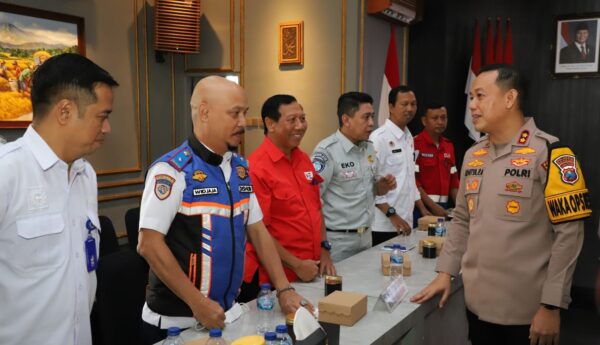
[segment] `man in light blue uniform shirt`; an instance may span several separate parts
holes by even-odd
[[[369,228],[373,214],[374,196],[384,194],[397,185],[393,176],[378,177],[376,155],[372,143],[367,140],[374,126],[373,118],[374,114],[372,97],[366,93],[350,92],[339,96],[337,110],[340,129],[320,142],[312,153],[312,161],[316,171],[323,179],[320,190],[322,202],[322,208],[330,244],[331,257],[334,262],[338,262],[371,247],[371,234]]]

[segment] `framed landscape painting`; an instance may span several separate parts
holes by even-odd
[[[30,100],[30,92],[32,76],[36,69],[52,56],[68,52],[85,55],[84,30],[84,18],[9,4],[0,3],[0,128],[25,128],[32,120],[32,108]]]

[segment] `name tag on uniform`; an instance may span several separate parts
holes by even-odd
[[[207,188],[202,188],[194,189],[193,191],[193,195],[195,196],[199,196],[213,194],[218,194],[218,188],[216,187],[209,187]]]
[[[252,193],[253,191],[253,189],[251,185],[239,185],[239,192],[246,193]]]
[[[96,242],[94,238],[92,237],[91,232],[97,229],[93,224],[89,218],[86,222],[86,228],[88,231],[88,235],[85,241],[85,248],[86,260],[87,272],[91,272],[96,270],[97,266],[98,258],[97,260]]]

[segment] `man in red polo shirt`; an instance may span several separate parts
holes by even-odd
[[[429,211],[436,216],[447,216],[447,209],[450,201],[455,202],[459,184],[458,174],[455,163],[454,147],[451,141],[442,136],[447,126],[447,109],[443,106],[432,106],[427,108],[421,119],[424,127],[423,131],[414,138],[415,151],[418,155],[416,162],[417,166],[416,175],[417,187],[420,191],[421,199]]]
[[[321,209],[319,185],[322,181],[321,177],[316,173],[308,156],[298,147],[307,129],[306,117],[302,107],[292,95],[275,95],[266,100],[261,109],[261,115],[265,129],[265,137],[261,145],[248,157],[251,182],[263,213],[263,221],[273,237],[284,267],[285,273],[290,281],[310,281],[320,274],[335,274],[335,269],[329,254],[330,244],[327,240]],[[252,245],[247,243],[244,282],[238,302],[257,298],[259,283],[269,282],[269,278],[259,261]]]

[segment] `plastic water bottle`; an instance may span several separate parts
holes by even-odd
[[[221,329],[216,328],[218,329],[211,329],[209,333],[209,339],[206,343],[206,345],[227,345],[227,343],[222,337],[222,333]]]
[[[263,334],[271,329],[273,317],[274,299],[271,289],[270,284],[266,283],[260,286],[261,289],[258,295],[257,300],[258,318],[257,333]]]
[[[446,229],[445,225],[444,218],[438,218],[435,232],[435,236],[444,237],[446,234]]]
[[[277,336],[275,332],[266,332],[264,336],[265,341],[265,345],[278,345],[278,343]]]
[[[392,246],[392,251],[390,257],[390,275],[392,279],[394,279],[399,276],[402,276],[403,272],[403,256],[401,250],[401,245],[395,242]]]
[[[169,327],[167,331],[167,338],[163,341],[162,345],[184,345],[184,341],[183,340],[180,336],[180,329],[177,327]]]
[[[291,338],[287,332],[287,326],[283,324],[276,326],[276,332],[278,343],[279,341],[278,345],[293,345],[293,342]]]

